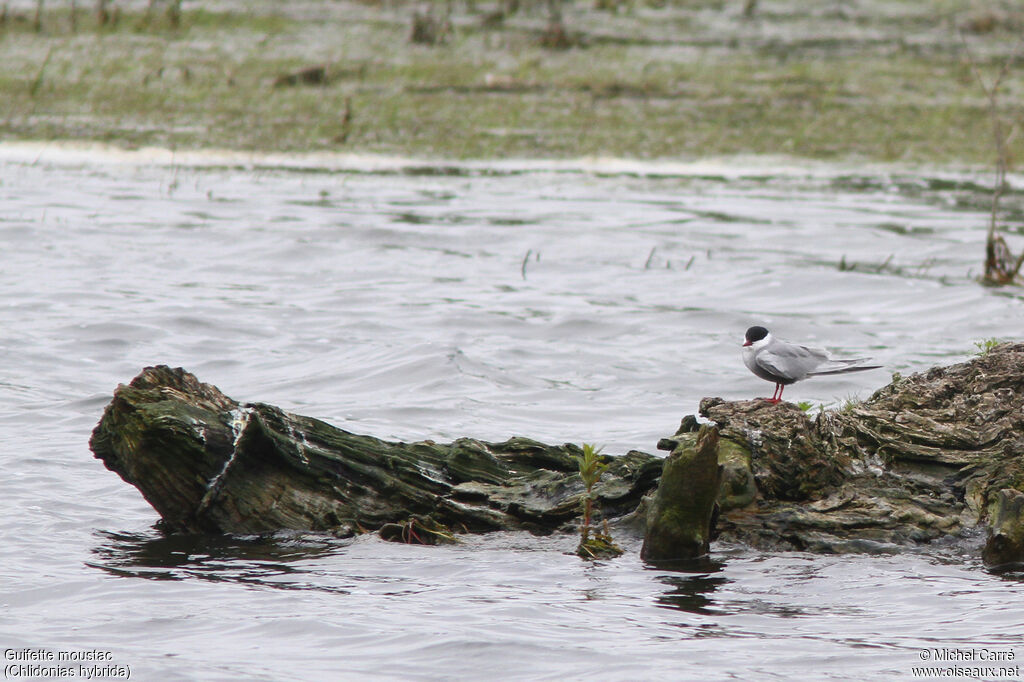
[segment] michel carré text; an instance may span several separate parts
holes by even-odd
[[[930,659],[934,661],[1010,661],[1015,660],[1015,654],[1013,650],[997,650],[981,648],[962,649],[956,648],[936,648],[931,650],[931,655]]]

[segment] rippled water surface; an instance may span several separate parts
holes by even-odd
[[[1014,576],[989,575],[976,560],[977,538],[885,556],[774,554],[718,545],[709,561],[676,572],[643,566],[633,539],[623,559],[587,564],[568,554],[574,539],[510,534],[470,537],[456,547],[402,546],[364,537],[351,542],[303,535],[257,538],[164,537],[153,526],[157,516],[138,493],[91,457],[86,442],[114,388],[151,363],[182,365],[237,399],[265,401],[360,432],[398,439],[529,436],[550,442],[593,442],[612,453],[653,448],[702,397],[749,398],[772,388],[743,369],[737,348],[750,323],[845,354],[872,355],[889,370],[813,380],[787,388],[787,397],[828,406],[868,395],[895,371],[907,373],[967,358],[984,337],[1020,338],[1021,294],[977,285],[987,213],[983,176],[726,163],[696,167],[612,163],[433,166],[369,161],[286,169],[274,161],[188,165],[113,156],[0,153],[0,237],[3,245],[0,404],[4,480],[0,506],[0,647],[104,651],[142,680],[521,679],[910,679],[928,650],[960,648],[1024,652],[1024,590]]]

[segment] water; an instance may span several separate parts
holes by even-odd
[[[967,358],[981,338],[1018,336],[1021,293],[978,286],[986,218],[985,175],[783,164],[766,160],[681,165],[597,161],[433,166],[383,159],[136,155],[7,145],[0,150],[0,238],[3,244],[0,410],[5,494],[0,499],[0,648],[109,652],[109,661],[143,680],[524,679],[905,679],[934,651],[961,649],[1024,654],[1023,588],[1014,575],[989,575],[976,559],[978,537],[903,554],[818,556],[717,545],[710,561],[678,572],[644,567],[630,538],[625,558],[589,564],[567,554],[574,539],[509,533],[470,538],[457,547],[402,546],[367,537],[346,541],[299,534],[267,538],[165,538],[152,527],[157,516],[136,491],[92,459],[86,442],[114,388],[151,363],[182,365],[237,399],[265,401],[360,432],[402,439],[529,436],[550,442],[593,442],[616,454],[635,447],[650,452],[705,395],[737,399],[767,394],[770,385],[751,376],[740,363],[738,344],[748,325],[761,322],[783,337],[813,341],[840,353],[872,355],[890,371],[907,373]],[[890,376],[883,371],[817,379],[788,388],[787,397],[827,406],[869,394]]]

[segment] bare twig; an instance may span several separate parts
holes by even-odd
[[[879,273],[883,272],[893,259],[894,254],[890,254],[888,258],[877,268],[876,272]]]
[[[1024,259],[1024,253],[1018,258],[1014,258],[1006,242],[997,232],[1000,201],[1006,190],[1006,175],[1009,164],[1009,144],[1016,134],[1016,120],[1007,124],[999,114],[999,92],[1014,63],[1019,57],[1024,38],[1019,39],[1010,56],[1005,59],[991,84],[987,84],[970,49],[963,31],[959,35],[974,77],[986,97],[996,153],[996,169],[990,213],[990,219],[986,242],[986,255],[984,281],[991,284],[1007,284],[1015,281]]]

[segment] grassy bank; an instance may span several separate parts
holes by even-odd
[[[460,158],[616,156],[640,158],[681,158],[744,153],[788,154],[807,157],[916,162],[991,164],[993,156],[986,102],[964,55],[961,30],[984,73],[993,75],[1015,47],[1024,16],[990,11],[972,1],[759,2],[753,17],[742,17],[742,2],[689,2],[678,5],[619,4],[618,11],[604,11],[580,0],[564,12],[572,47],[554,50],[540,45],[547,19],[542,7],[524,7],[497,20],[495,4],[455,5],[444,42],[428,45],[410,42],[413,5],[334,2],[248,4],[244,11],[225,5],[186,4],[179,19],[129,6],[101,26],[92,11],[75,14],[51,1],[37,21],[31,8],[8,11],[0,25],[0,135],[4,139],[64,139],[104,141],[123,145],[297,151],[330,150]],[[1009,72],[1003,102],[1019,114],[1024,95],[1023,63]],[[323,68],[296,83],[280,77],[310,66]]]

